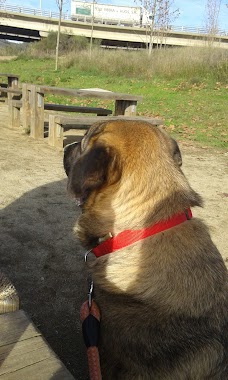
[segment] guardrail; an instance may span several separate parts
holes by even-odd
[[[59,13],[57,12],[42,10],[43,9],[30,8],[19,5],[13,5],[5,3],[0,3],[0,11],[11,12],[31,15],[56,19],[59,19]],[[204,35],[209,33],[206,28],[199,27],[183,26],[169,25],[166,30],[172,32],[180,32],[196,34],[200,34]],[[74,21],[87,22],[91,22],[92,18],[87,16],[81,17],[74,16]],[[215,34],[218,36],[228,36],[228,31],[219,29],[218,28]],[[72,21],[71,15],[67,13],[62,13],[62,19]],[[155,29],[159,31],[160,27],[155,25]],[[105,24],[105,20],[101,19],[100,22]],[[125,26],[121,24],[121,28]]]
[[[38,16],[50,18],[54,18],[58,19],[59,17],[59,13],[57,12],[42,10],[43,9],[30,8],[19,5],[12,5],[4,3],[0,3],[0,10],[2,11],[19,13],[32,15],[34,16]],[[62,19],[71,20],[71,18],[69,14],[67,13],[63,13],[62,15]]]

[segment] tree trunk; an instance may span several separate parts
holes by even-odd
[[[150,31],[150,37],[149,44],[148,55],[150,56],[152,52],[154,37],[154,33],[155,19],[157,3],[157,0],[154,0],[152,8],[151,20]]]
[[[57,72],[58,68],[58,64],[59,50],[60,34],[61,25],[62,11],[62,4],[61,2],[59,9],[59,14],[58,31],[57,35],[56,52],[55,69]]]
[[[91,29],[90,44],[90,60],[92,57],[92,53],[93,37],[94,21],[94,0],[93,0],[92,9],[92,16],[91,25]]]

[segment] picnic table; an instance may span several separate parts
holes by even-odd
[[[63,88],[50,86],[22,83],[21,87],[10,88],[2,89],[7,93],[10,100],[8,105],[9,111],[9,125],[14,128],[18,127],[22,124],[24,131],[30,131],[30,136],[36,139],[43,138],[48,135],[48,144],[63,149],[64,132],[73,129],[75,130],[86,129],[94,123],[99,121],[116,120],[122,118],[130,120],[138,119],[142,119],[149,122],[154,125],[162,124],[162,121],[157,118],[145,117],[137,117],[137,103],[142,100],[142,96],[115,92],[98,88],[75,89],[71,88]],[[72,104],[56,104],[51,102],[47,103],[47,95],[60,96],[69,97],[73,98],[75,103],[82,99],[96,100],[96,103],[107,101],[113,101],[113,110],[99,106],[95,107]],[[45,130],[45,118],[48,112],[48,131]],[[8,77],[13,79],[13,74]]]
[[[9,105],[10,127],[18,127],[22,118],[22,125],[26,131],[29,127],[31,137],[36,138],[44,138],[44,110],[72,113],[73,112],[75,117],[79,114],[84,113],[89,114],[93,113],[99,116],[109,116],[113,111],[102,107],[95,107],[58,104],[49,103],[45,102],[47,95],[62,96],[75,98],[79,99],[83,98],[101,100],[114,100],[114,107],[113,115],[117,116],[121,115],[126,116],[135,116],[137,103],[138,101],[142,100],[142,96],[114,92],[98,88],[79,89],[63,88],[49,86],[45,86],[23,83],[19,89],[17,80],[19,78],[10,74],[8,76],[11,85],[12,86],[1,90],[7,93],[10,100]],[[80,115],[78,120],[80,123]]]
[[[30,97],[31,117],[30,126],[31,136],[38,138],[43,136],[44,130],[44,115],[45,103],[44,99],[47,94],[66,96],[66,97],[81,98],[105,100],[114,100],[114,111],[113,115],[116,116],[120,115],[127,116],[136,116],[136,107],[138,101],[142,100],[142,96],[119,93],[105,90],[97,88],[81,89],[76,89],[62,88],[46,86],[33,86],[33,85],[27,88],[31,92]],[[80,116],[76,116],[74,113],[75,120],[78,120],[80,123]],[[89,107],[85,107],[89,112]],[[109,114],[107,113],[102,115],[106,116]],[[101,116],[101,114],[97,114],[97,116]],[[96,111],[96,106],[93,110]],[[53,105],[53,111],[55,108]],[[70,112],[70,107],[68,109]],[[78,111],[80,114],[80,109]],[[88,119],[89,122],[89,116]]]

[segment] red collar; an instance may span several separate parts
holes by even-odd
[[[190,209],[185,210],[187,211],[175,215],[169,219],[165,221],[161,221],[149,227],[138,230],[126,230],[104,241],[94,248],[92,250],[96,257],[100,257],[104,255],[108,254],[130,245],[138,241],[158,233],[168,229],[182,223],[187,220],[192,219],[192,213]]]

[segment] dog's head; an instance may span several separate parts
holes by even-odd
[[[180,151],[176,142],[162,130],[148,123],[140,121],[133,121],[119,120],[94,124],[85,135],[80,143],[74,143],[66,147],[64,153],[64,166],[68,179],[68,190],[76,199],[82,210],[77,226],[77,233],[83,245],[90,247],[97,244],[97,239],[109,232],[115,233],[124,228],[136,228],[140,225],[166,217],[173,213],[198,203],[199,199],[189,200],[185,193],[192,191],[180,169],[182,163]],[[178,192],[179,200],[174,199]],[[180,194],[184,195],[180,202]]]
[[[83,208],[87,203],[92,193],[97,192],[106,185],[110,186],[110,185],[115,183],[119,178],[121,174],[120,163],[118,159],[118,155],[114,147],[104,142],[101,136],[104,132],[105,126],[104,124],[95,124],[84,136],[81,142],[68,145],[64,151],[64,166],[68,179],[68,190],[74,195],[77,200],[77,203]]]

